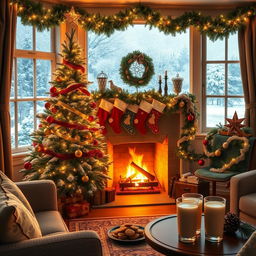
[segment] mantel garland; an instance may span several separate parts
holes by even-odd
[[[68,5],[60,4],[54,4],[49,8],[45,8],[43,4],[39,2],[35,2],[31,0],[11,0],[11,4],[18,4],[18,14],[21,18],[23,24],[36,26],[40,30],[47,29],[59,25],[67,19],[67,14],[71,11],[75,11],[79,16],[77,23],[88,31],[92,31],[98,34],[104,34],[108,36],[114,33],[115,30],[125,30],[129,25],[133,25],[134,21],[138,19],[143,19],[150,28],[155,27],[166,34],[176,35],[174,34],[185,32],[188,27],[193,26],[203,34],[207,35],[212,40],[220,39],[234,33],[243,27],[247,23],[249,19],[256,16],[256,3],[241,7],[238,7],[224,15],[224,13],[215,17],[207,16],[195,11],[187,12],[178,17],[174,18],[170,16],[163,16],[157,11],[149,7],[139,4],[131,8],[127,8],[113,15],[102,15],[98,13],[89,13],[84,9],[77,7],[72,7]]]
[[[183,114],[184,118],[184,123],[180,137],[177,143],[177,156],[182,159],[193,161],[197,161],[204,158],[208,158],[205,155],[196,153],[190,149],[191,141],[195,139],[197,128],[197,123],[198,115],[195,104],[196,102],[195,96],[191,94],[181,94],[177,96],[173,94],[168,95],[164,96],[154,90],[142,92],[132,93],[132,94],[126,91],[122,91],[114,90],[107,89],[104,93],[97,91],[92,92],[92,96],[96,102],[102,99],[108,100],[114,102],[114,99],[117,98],[123,101],[128,104],[139,104],[143,100],[144,100],[150,103],[155,99],[167,105],[164,111],[165,114],[170,113],[174,113],[179,111]]]

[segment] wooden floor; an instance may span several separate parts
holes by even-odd
[[[150,206],[130,207],[121,207],[111,208],[95,209],[91,209],[88,215],[87,214],[87,218],[110,217],[116,217],[121,216],[125,217],[134,216],[141,216],[160,215],[164,215],[175,214],[176,212],[176,206],[174,205],[161,205],[159,206]]]

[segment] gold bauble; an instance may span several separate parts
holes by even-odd
[[[91,139],[92,138],[92,134],[89,132],[84,136],[88,139]]]
[[[217,150],[214,152],[215,156],[219,157],[220,155],[221,157],[221,150],[217,149],[219,150]]]
[[[229,144],[226,142],[224,142],[222,146],[224,149],[227,149]]]
[[[77,135],[73,138],[77,141],[80,141],[80,137],[81,136]]]
[[[78,158],[82,157],[83,153],[81,150],[76,150],[75,152],[75,156]]]
[[[179,106],[180,108],[184,107],[185,104],[184,101],[180,101]]]
[[[82,181],[84,182],[88,182],[89,181],[89,177],[86,175],[82,177]]]

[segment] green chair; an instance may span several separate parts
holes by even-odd
[[[223,173],[218,173],[209,170],[212,168],[221,168],[224,164],[229,162],[232,158],[236,158],[240,153],[241,148],[238,144],[238,141],[234,141],[230,142],[229,147],[222,151],[221,157],[212,157],[210,161],[210,165],[206,167],[201,168],[195,171],[195,175],[201,179],[212,182],[212,195],[216,195],[216,182],[228,182],[232,176],[236,175],[240,173],[248,171],[256,168],[256,137],[248,137],[250,146],[249,150],[245,154],[245,159],[238,163],[233,165],[230,169],[225,170]],[[219,135],[221,134],[215,134],[213,138],[212,149],[214,151],[218,149],[222,146],[224,142],[226,142],[229,136]]]

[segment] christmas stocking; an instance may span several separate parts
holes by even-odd
[[[114,104],[113,110],[112,110],[110,118],[108,120],[109,124],[112,128],[115,133],[120,133],[121,131],[120,123],[121,119],[121,117],[126,109],[128,104],[127,104],[121,100],[117,98],[116,97]]]
[[[159,119],[162,114],[163,111],[166,106],[166,105],[154,99],[152,105],[153,107],[148,118],[147,123],[148,126],[152,132],[152,133],[156,134],[159,133],[159,128],[158,123]]]
[[[138,111],[139,106],[137,105],[128,105],[128,106],[124,115],[122,116],[121,125],[129,134],[133,135],[135,132],[134,121],[136,114]]]
[[[146,130],[145,123],[148,116],[152,109],[152,105],[149,103],[143,100],[142,100],[139,106],[139,108],[134,120],[134,123],[137,130],[142,134],[146,134]]]
[[[102,99],[100,103],[99,108],[97,114],[97,115],[99,119],[99,124],[104,127],[103,132],[101,133],[106,134],[107,131],[105,125],[106,122],[109,114],[113,107],[113,104],[103,99]]]

